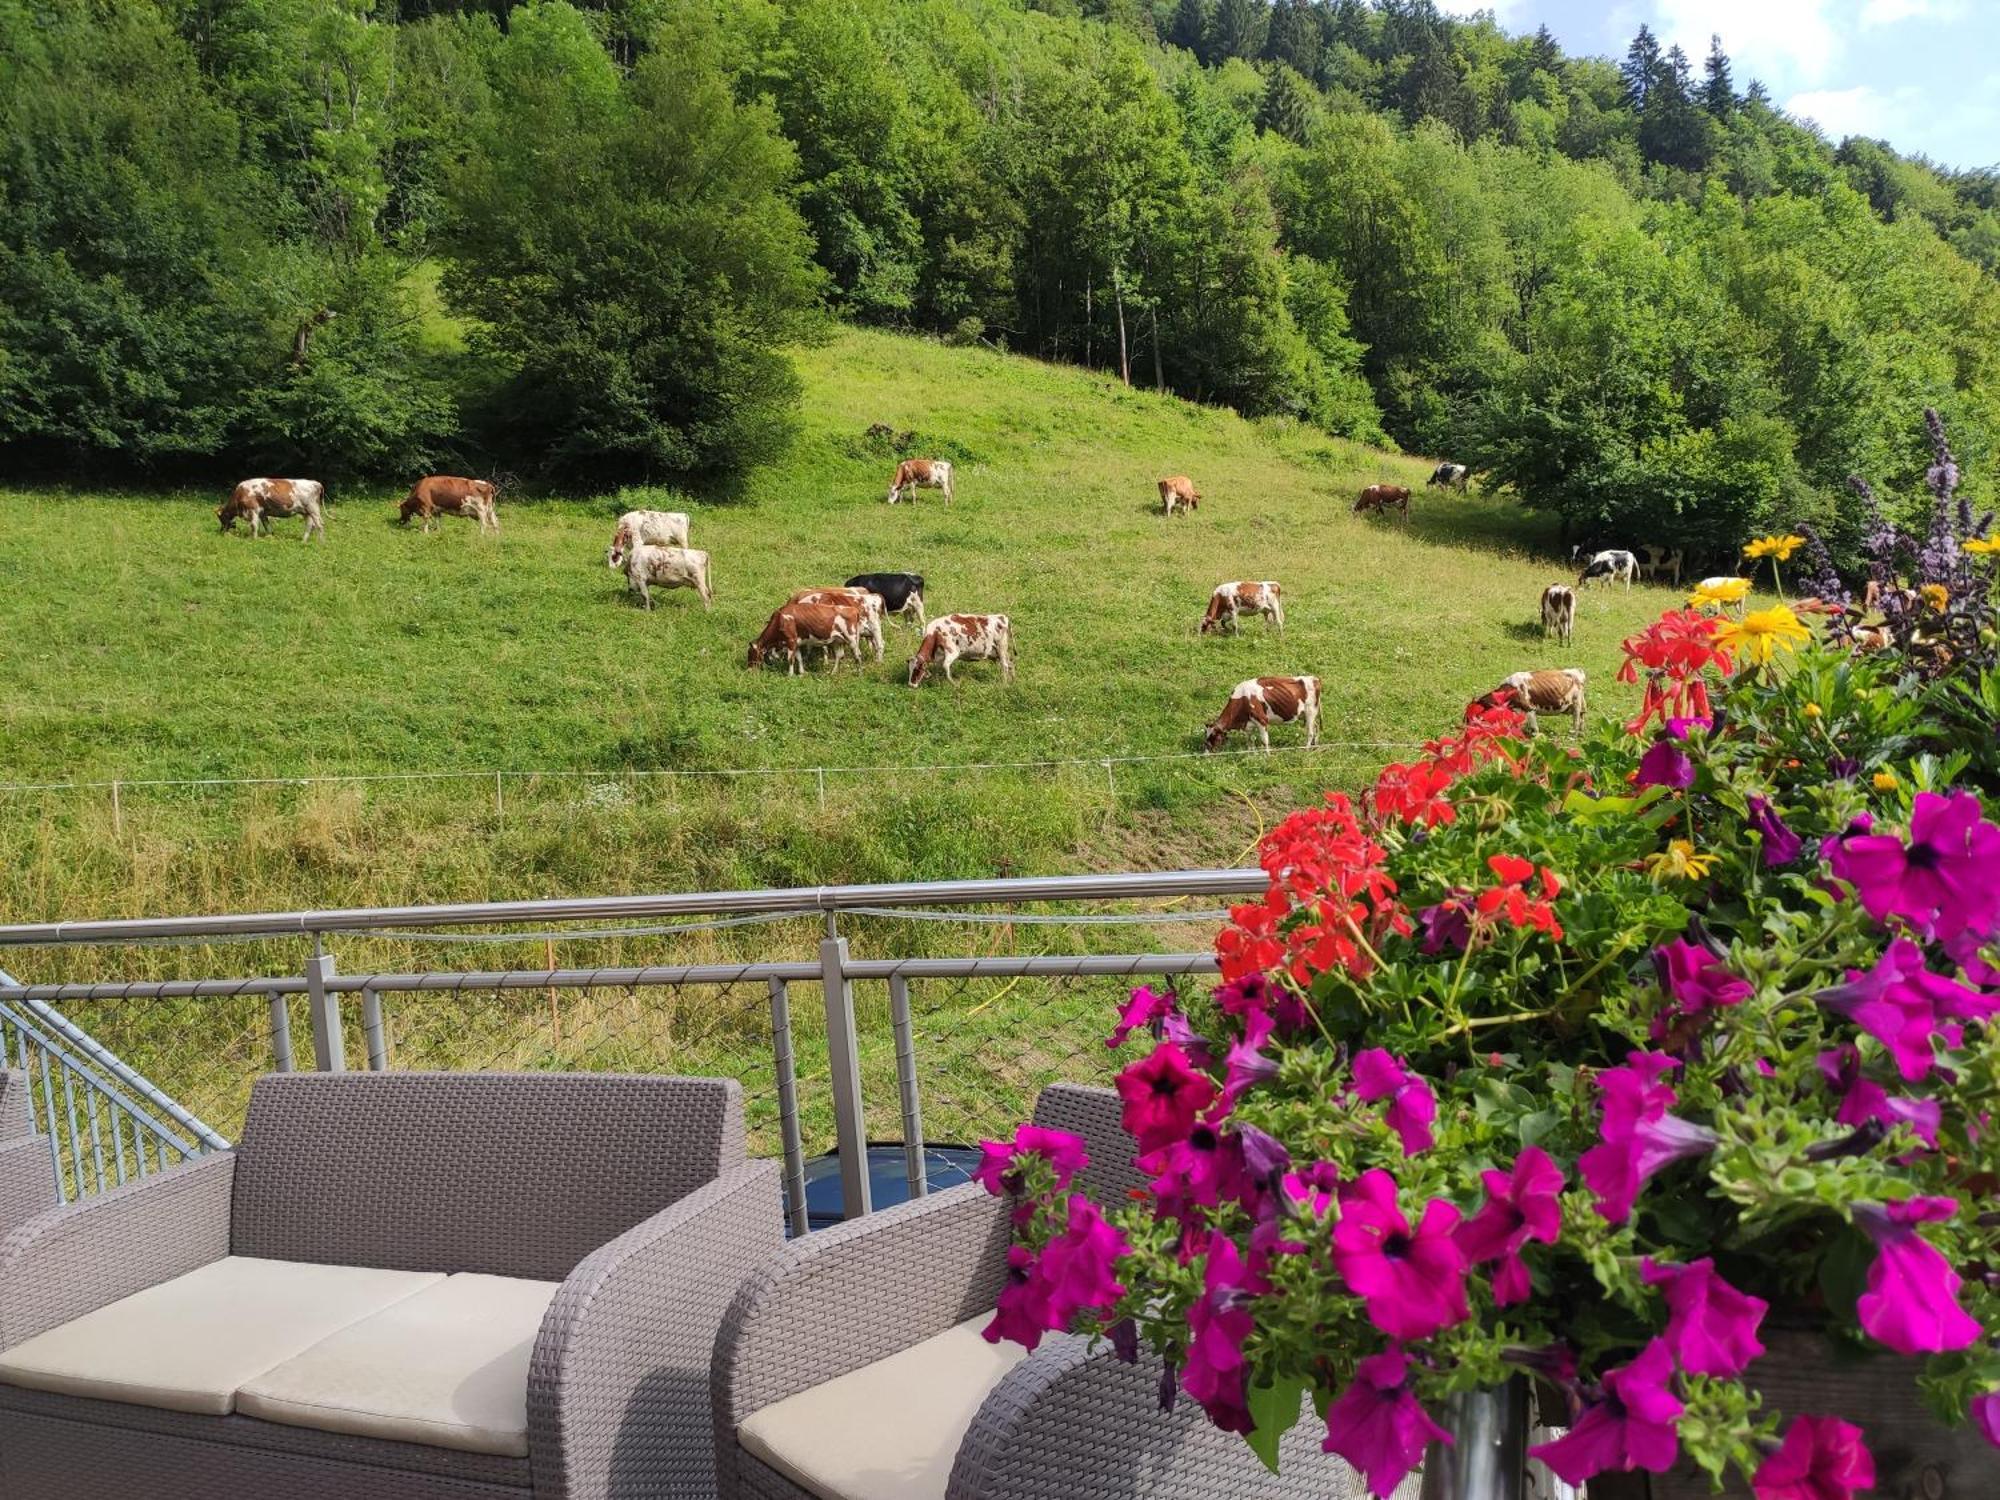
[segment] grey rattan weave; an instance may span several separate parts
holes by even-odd
[[[527,1393],[530,1457],[513,1459],[293,1428],[237,1416],[213,1418],[0,1387],[0,1494],[11,1500],[107,1496],[200,1500],[467,1500],[471,1497],[706,1497],[715,1494],[707,1372],[721,1310],[744,1275],[782,1241],[778,1164],[745,1162],[740,1088],[726,1080],[588,1075],[296,1074],[259,1080],[239,1147],[33,1219],[0,1245],[0,1348],[231,1253],[334,1263],[522,1276],[561,1281],[531,1354]]]
[[[49,1140],[34,1133],[27,1075],[17,1070],[0,1070],[0,1235],[55,1204],[57,1200]]]
[[[969,1184],[787,1244],[745,1281],[725,1315],[717,1341],[713,1376],[719,1484],[726,1500],[815,1500],[814,1496],[739,1447],[736,1430],[754,1411],[888,1356],[991,1309],[1004,1278],[1008,1228],[1002,1203]],[[1142,1496],[1220,1500],[1361,1500],[1366,1487],[1345,1463],[1318,1450],[1323,1429],[1308,1412],[1282,1445],[1281,1476],[1272,1476],[1236,1436],[1219,1432],[1184,1398],[1169,1415],[1158,1410],[1158,1364],[1120,1365],[1107,1348],[1093,1354],[1082,1338],[1052,1337],[1009,1372],[987,1398],[959,1447],[947,1494],[950,1500],[1108,1500]],[[1081,1182],[1100,1203],[1118,1203],[1139,1180],[1111,1091],[1060,1086],[1044,1091],[1035,1120],[1084,1136],[1092,1161]]]

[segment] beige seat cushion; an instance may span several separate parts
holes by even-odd
[[[738,1428],[742,1449],[822,1500],[941,1500],[961,1441],[986,1396],[1026,1353],[1018,1344],[988,1344],[979,1333],[991,1318],[984,1315],[879,1361],[760,1409]]]
[[[542,1319],[560,1283],[461,1273],[346,1327],[246,1383],[236,1395],[239,1414],[277,1423],[482,1453],[520,1457],[528,1454],[526,1396],[529,1360]]]
[[[0,1354],[0,1382],[57,1393],[218,1416],[232,1412],[238,1387],[347,1326],[444,1280],[443,1275],[228,1256],[61,1325]]]

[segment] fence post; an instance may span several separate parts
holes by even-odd
[[[323,1072],[339,1072],[345,1069],[344,1047],[342,1038],[339,996],[326,990],[326,981],[335,975],[335,956],[320,951],[320,938],[314,934],[315,953],[307,962],[305,973],[308,1001],[308,1013],[313,1037],[315,1068]]]
[[[503,773],[497,770],[494,774],[496,811],[496,824],[504,824],[504,806]]]
[[[271,1037],[275,1072],[288,1073],[295,1071],[295,1055],[289,1013],[289,996],[283,993],[272,993],[269,998]]]
[[[114,823],[114,834],[122,837],[122,810],[120,790],[120,782],[114,778],[111,784],[111,801]]]
[[[374,987],[364,987],[361,991],[361,1012],[368,1069],[375,1072],[386,1071],[390,1066],[388,1041],[384,1026],[380,994]]]
[[[845,974],[849,948],[845,938],[838,935],[834,911],[826,913],[826,934],[819,945],[827,1036],[830,1083],[834,1104],[837,1146],[842,1183],[843,1218],[853,1219],[868,1214],[872,1208],[862,1094],[852,988]]]
[[[802,1142],[797,1100],[797,1077],[790,1016],[787,981],[775,978],[768,980],[773,1039],[773,1058],[778,1098],[786,1207],[792,1237],[803,1237],[809,1229],[805,1191]]]
[[[892,1027],[894,1035],[899,1096],[903,1124],[906,1173],[911,1199],[923,1197],[928,1192],[926,1157],[907,978],[898,973],[888,980]]]

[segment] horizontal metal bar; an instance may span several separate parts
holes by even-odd
[[[1260,895],[1269,879],[1261,869],[1208,869],[1135,874],[1088,875],[790,888],[399,907],[334,909],[253,914],[0,925],[0,946],[94,944],[182,937],[309,935],[318,932],[773,911],[835,911],[853,907],[937,906],[1143,899],[1182,896]]]
[[[329,994],[482,991],[556,988],[577,989],[815,981],[821,976],[819,965],[795,960],[744,964],[548,970],[450,971],[337,975],[326,981]],[[958,957],[851,960],[846,968],[855,979],[1011,977],[1072,977],[1215,972],[1217,963],[1210,953],[1151,953],[1139,954],[1047,955],[972,958]],[[304,990],[301,979],[288,978],[0,986],[0,1002],[166,998],[272,992],[294,994]]]

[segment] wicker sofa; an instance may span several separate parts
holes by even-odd
[[[707,1372],[718,1321],[732,1288],[783,1240],[777,1166],[746,1163],[740,1086],[728,1080],[611,1076],[386,1073],[275,1075],[257,1081],[239,1147],[31,1220],[0,1244],[0,1493],[12,1500],[113,1496],[198,1500],[470,1500],[474,1497],[694,1497],[714,1494]]]
[[[31,1108],[29,1075],[18,1070],[0,1069],[0,1236],[57,1203],[49,1139],[35,1132]]]
[[[1053,1335],[1025,1358],[1017,1347],[987,1345],[979,1335],[1004,1281],[1010,1231],[1003,1203],[969,1183],[790,1243],[745,1281],[722,1321],[713,1367],[718,1481],[728,1500],[1098,1500],[1103,1497],[1155,1496],[1205,1500],[1360,1500],[1366,1488],[1346,1463],[1319,1451],[1321,1428],[1309,1411],[1281,1443],[1281,1476],[1268,1472],[1238,1437],[1215,1430],[1185,1397],[1163,1414],[1157,1361],[1126,1365],[1077,1336]],[[1058,1085],[1042,1093],[1036,1122],[1084,1136],[1092,1159],[1080,1187],[1102,1205],[1118,1204],[1138,1181],[1119,1122],[1119,1099],[1109,1091]]]

